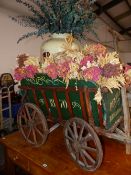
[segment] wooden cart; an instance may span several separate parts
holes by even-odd
[[[109,138],[115,139],[123,142],[128,144],[128,148],[131,144],[131,140],[129,132],[129,128],[126,124],[126,132],[125,129],[125,125],[122,104],[121,90],[113,89],[113,93],[107,92],[103,93],[103,100],[102,105],[98,105],[94,99],[95,94],[97,91],[97,85],[92,82],[78,81],[72,80],[70,83],[68,88],[65,87],[65,83],[60,79],[53,80],[46,76],[42,74],[38,74],[34,79],[28,79],[22,80],[20,88],[23,95],[23,104],[21,108],[18,113],[18,124],[21,131],[25,139],[30,143],[37,146],[44,144],[46,140],[48,135],[53,129],[59,125],[64,125],[64,136],[67,149],[70,155],[75,162],[82,168],[88,171],[94,171],[101,165],[103,154],[102,147],[98,135],[103,135]]]

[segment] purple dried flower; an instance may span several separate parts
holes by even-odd
[[[119,76],[121,72],[120,65],[121,64],[113,64],[109,63],[105,65],[104,66],[102,70],[102,75],[108,78],[111,78],[113,76]]]

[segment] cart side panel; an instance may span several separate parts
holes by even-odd
[[[39,103],[39,105],[38,105],[42,110],[45,115],[49,115],[47,114],[49,113],[46,106],[45,101],[42,94],[42,89],[38,89],[42,86],[44,90],[44,87],[64,87],[64,91],[63,92],[61,91],[57,92],[57,95],[63,119],[66,120],[70,118],[75,116],[81,118],[83,118],[83,113],[86,113],[87,117],[86,121],[87,119],[88,121],[88,112],[86,111],[86,107],[83,108],[81,103],[84,103],[83,105],[85,106],[85,102],[86,104],[84,97],[83,97],[83,101],[81,98],[80,100],[80,91],[77,90],[76,87],[81,88],[86,87],[91,88],[95,88],[96,90],[96,84],[92,82],[88,82],[82,81],[84,80],[78,81],[74,80],[70,81],[69,87],[76,89],[73,91],[68,92],[69,97],[69,100],[67,100],[68,99],[66,86],[65,82],[61,79],[58,79],[52,80],[48,77],[42,74],[38,74],[34,79],[26,79],[21,81],[21,85],[24,86],[29,87],[33,86],[35,87],[35,91],[37,98],[37,102],[33,99],[32,90],[27,90],[29,91],[28,94],[29,101],[36,104]],[[97,104],[95,100],[94,99],[95,92],[91,91],[89,95],[89,99],[88,100],[90,104],[90,108],[93,118],[94,122],[96,126],[100,126],[98,110]],[[48,101],[49,107],[49,109],[51,113],[50,115],[53,117],[53,120],[57,120],[58,115],[58,111],[56,107],[56,103],[55,103],[52,91],[48,90],[45,93],[46,96]],[[71,109],[69,109],[69,101],[70,99],[71,103],[71,107],[73,111],[71,115]],[[83,93],[81,96],[83,96],[84,96],[84,92]],[[92,105],[94,106],[91,107],[91,104]]]
[[[105,122],[105,126],[107,130],[108,129],[112,127],[118,120],[119,118],[124,116],[123,113],[122,102],[121,91],[118,89],[113,89],[112,93],[108,92],[110,91],[104,93],[103,96],[103,103],[105,118],[104,116],[105,120],[104,118]]]
[[[122,111],[118,111],[120,110],[121,102],[121,94],[117,95],[119,94],[116,92],[120,90],[114,90],[112,94],[108,92],[103,95],[103,102],[102,106],[98,105],[94,99],[95,94],[97,90],[97,87],[95,83],[91,82],[86,82],[83,80],[78,81],[74,80],[70,80],[69,88],[66,88],[66,86],[65,82],[61,79],[57,79],[53,80],[51,79],[47,76],[42,74],[38,74],[34,79],[26,79],[21,82],[21,86],[25,86],[30,88],[32,86],[33,90],[33,97],[30,91],[28,95],[29,100],[34,103],[38,105],[40,107],[44,114],[51,118],[53,121],[62,120],[67,120],[71,117],[79,117],[93,123],[90,123],[98,127],[103,127],[103,122],[105,125],[105,129],[110,129],[116,122],[122,114]],[[116,103],[114,108],[109,109],[114,100],[114,96],[118,96]],[[76,90],[76,85],[78,88],[78,90]],[[115,115],[115,117],[114,118],[111,116]],[[117,114],[113,114],[116,112],[117,110]],[[35,99],[32,98],[35,97]]]

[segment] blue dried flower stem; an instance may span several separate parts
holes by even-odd
[[[91,5],[96,1],[94,0],[89,0],[85,1],[81,0],[69,0],[71,1],[63,0],[17,0],[15,1],[24,6],[30,11],[31,11],[33,15],[31,16],[23,16],[11,17],[12,20],[22,26],[27,27],[35,27],[37,31],[31,32],[30,32],[22,36],[18,41],[18,43],[22,40],[32,36],[32,35],[41,36],[47,33],[72,33],[73,37],[79,38],[83,37],[84,39],[84,31],[93,31],[93,26],[95,18],[95,16],[92,10]]]

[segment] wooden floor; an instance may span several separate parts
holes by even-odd
[[[66,149],[64,141],[63,132],[63,131],[61,127],[50,133],[47,142],[42,147],[43,153],[41,156],[39,153],[39,148],[36,152],[36,148],[32,148],[31,151],[36,153],[33,155],[30,154],[30,145],[26,147],[27,154],[28,156],[29,153],[30,157],[35,155],[35,160],[37,161],[44,158],[46,160],[47,164],[47,171],[48,171],[53,175],[131,175],[131,155],[126,155],[125,152],[125,145],[116,141],[105,138],[102,138],[102,142],[104,153],[104,157],[103,162],[101,166],[97,171],[93,173],[91,172],[87,172],[79,168],[71,159]],[[19,143],[21,143],[21,147],[26,144],[23,139],[24,138],[21,138]],[[12,144],[16,144],[17,146],[17,141],[14,140]]]

